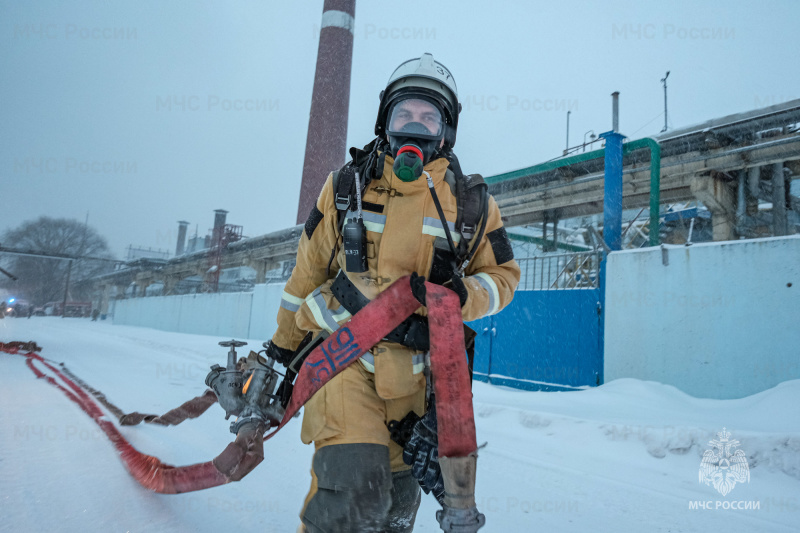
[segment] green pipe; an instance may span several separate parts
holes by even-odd
[[[536,244],[542,246],[547,244],[551,244],[551,242],[539,237],[515,234],[512,232],[508,232],[506,236],[511,240]],[[585,246],[580,246],[561,242],[557,242],[557,248],[560,249],[571,252],[591,252],[592,248]]]
[[[507,181],[556,169],[562,167],[598,158],[604,158],[605,149],[600,149],[578,155],[543,163],[518,170],[485,178],[485,182],[490,185],[498,182]]]
[[[659,246],[660,216],[660,184],[661,152],[659,144],[653,138],[643,138],[623,144],[623,154],[628,153],[641,148],[649,148],[651,153],[650,170],[650,230],[649,234],[651,246]]]
[[[651,152],[650,173],[650,246],[659,246],[660,210],[660,182],[661,152],[659,144],[653,138],[643,138],[623,144],[623,154],[627,154],[638,149],[648,148]],[[485,178],[487,185],[516,179],[549,171],[598,158],[605,158],[605,148],[573,156],[543,163],[529,167]]]

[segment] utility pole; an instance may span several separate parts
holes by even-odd
[[[68,298],[70,282],[71,273],[73,261],[69,260],[67,273],[66,278],[65,290],[64,295],[62,310],[62,318],[66,317],[66,310]]]
[[[668,128],[667,123],[667,79],[671,71],[667,71],[665,77],[661,79],[663,85],[664,93],[664,126],[661,132],[666,132]]]
[[[572,111],[568,111],[567,113],[566,128],[566,146],[564,151],[564,155],[567,155],[569,150],[569,120],[571,112]]]

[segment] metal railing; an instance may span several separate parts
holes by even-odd
[[[517,261],[521,269],[521,277],[518,290],[556,290],[575,289],[598,288],[600,273],[600,263],[602,259],[602,253],[598,251],[551,255],[519,259]]]

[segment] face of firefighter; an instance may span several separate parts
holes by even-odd
[[[392,111],[392,115],[389,121],[389,127],[387,131],[400,133],[404,132],[404,128],[413,123],[424,126],[430,135],[441,135],[442,131],[442,115],[434,105],[418,98],[409,98],[398,103]],[[444,136],[439,142],[439,149],[444,145]],[[385,137],[388,142],[389,138],[388,133]]]
[[[413,98],[399,102],[392,111],[389,127],[389,132],[401,132],[408,131],[408,127],[413,123],[424,126],[428,134],[436,136],[440,135],[442,131],[442,117],[440,111],[432,104],[424,100]]]
[[[441,110],[431,102],[420,98],[409,98],[398,102],[392,108],[388,123],[388,138],[394,161],[393,169],[395,174],[401,180],[407,182],[415,181],[422,173],[424,164],[428,163],[434,155],[437,149],[442,147],[444,142],[444,126]]]

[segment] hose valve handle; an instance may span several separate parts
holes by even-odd
[[[219,342],[219,345],[225,347],[231,347],[228,353],[227,370],[232,371],[236,369],[236,363],[237,361],[235,348],[247,345],[247,342],[246,342],[233,339],[229,341],[223,341]]]
[[[239,347],[247,345],[247,342],[235,340],[236,339],[233,339],[229,341],[223,341],[219,342],[219,345],[225,347],[233,346],[235,347]]]

